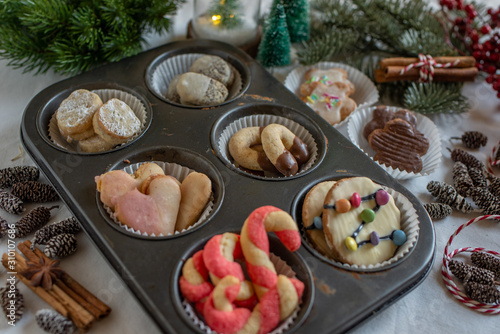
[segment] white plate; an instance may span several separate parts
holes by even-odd
[[[305,80],[304,75],[309,69],[314,68],[322,70],[333,68],[340,68],[345,70],[348,74],[348,80],[354,84],[355,88],[355,92],[350,97],[357,103],[357,108],[344,120],[334,125],[335,128],[346,122],[357,109],[370,106],[378,101],[379,97],[378,91],[373,82],[362,72],[352,67],[345,64],[332,62],[321,62],[314,65],[306,66],[300,66],[294,69],[286,78],[284,82],[285,87],[286,87],[296,95],[300,96],[299,87]]]
[[[440,164],[442,155],[441,146],[441,142],[439,132],[435,124],[428,118],[421,114],[414,112],[417,119],[417,129],[425,135],[429,140],[429,148],[426,154],[421,156],[423,168],[419,173],[409,172],[402,170],[393,168],[377,162],[384,169],[393,177],[397,179],[405,179],[428,175],[435,171]],[[351,116],[348,122],[347,127],[348,134],[351,141],[373,160],[375,153],[370,147],[368,142],[363,135],[363,130],[366,124],[372,120],[372,112],[377,107],[365,107],[357,110],[356,114]],[[402,108],[394,107],[388,107],[392,112]]]

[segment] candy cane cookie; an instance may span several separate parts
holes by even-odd
[[[242,228],[240,239],[241,246],[246,262],[249,275],[253,283],[255,291],[260,299],[267,290],[275,286],[277,282],[277,276],[275,268],[269,258],[269,240],[266,232],[273,231],[288,250],[295,251],[300,247],[301,241],[296,223],[290,215],[281,209],[271,206],[263,206],[253,211],[246,220]]]
[[[239,281],[236,277],[228,275],[217,284],[204,305],[203,314],[209,327],[220,334],[261,334],[268,333],[274,329],[280,322],[290,316],[299,304],[304,288],[304,284],[297,279],[289,278],[283,275],[279,275],[277,279],[277,284],[265,294],[259,304],[257,304],[251,312],[244,308],[235,308],[232,303],[235,297],[239,285]]]
[[[240,264],[233,260],[241,258],[242,254],[240,244],[240,237],[235,233],[226,233],[217,235],[211,238],[204,247],[203,256],[204,264],[208,270],[211,281],[216,284],[222,279],[229,275],[236,277],[241,282],[239,292],[235,300],[241,306],[253,307],[256,301],[256,297],[251,282],[245,280],[243,270]]]
[[[306,163],[309,158],[309,153],[307,149],[307,145],[298,137],[285,126],[278,124],[268,124],[262,131],[261,136],[262,146],[266,155],[271,162],[283,175],[288,176],[293,175],[297,173],[300,165]]]
[[[203,303],[205,299],[209,296],[213,289],[213,285],[208,280],[208,271],[203,261],[203,251],[201,250],[197,252],[190,258],[186,261],[182,268],[182,275],[179,281],[179,285],[181,293],[189,302],[198,303]],[[197,304],[197,309],[203,309],[203,307]]]

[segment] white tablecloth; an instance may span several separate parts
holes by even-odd
[[[454,212],[451,216],[435,223],[436,241],[436,254],[434,264],[428,277],[417,288],[382,312],[354,329],[353,333],[464,333],[469,332],[498,333],[500,326],[500,318],[479,313],[467,308],[453,298],[443,284],[440,273],[443,249],[449,238],[458,227],[475,216]],[[70,257],[62,260],[62,267],[98,297],[110,305],[113,310],[108,317],[95,323],[91,330],[92,333],[160,333],[158,328],[84,232],[78,235],[78,251]],[[466,84],[464,94],[469,97],[472,109],[469,113],[461,115],[438,115],[431,117],[440,130],[443,152],[442,166],[431,175],[400,182],[426,204],[434,199],[424,188],[431,179],[452,183],[452,163],[447,147],[454,147],[448,139],[453,136],[460,136],[464,131],[475,130],[483,132],[489,138],[487,146],[472,153],[484,162],[493,145],[500,140],[500,100],[490,86],[480,81],[473,84]],[[6,60],[0,60],[0,168],[22,165],[33,165],[32,161],[23,151],[19,133],[22,114],[29,101],[39,92],[50,85],[65,78],[51,72],[36,76],[31,73],[23,74],[21,70],[8,67]],[[488,221],[470,227],[463,231],[453,244],[454,248],[469,246],[485,247],[500,252],[500,223]],[[41,332],[35,321],[34,315],[37,310],[48,307],[42,300],[20,283],[19,288],[24,296],[25,310],[22,320],[14,327],[9,326],[4,317],[0,315],[0,332],[11,334]],[[151,47],[184,37],[185,23],[191,16],[191,1],[179,11],[173,35],[160,37],[151,35]],[[61,202],[61,207],[50,221],[58,221],[71,215]],[[7,275],[3,267],[0,271],[0,286],[5,286]],[[17,221],[20,217],[7,214],[2,211],[0,216],[10,221]],[[1,254],[7,250],[6,240],[0,242]],[[347,136],[347,132],[344,126],[340,131]],[[331,305],[331,307],[342,307],[342,305]],[[486,1],[490,7],[493,1]]]

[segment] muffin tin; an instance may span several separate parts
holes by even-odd
[[[311,110],[248,55],[229,45],[213,41],[195,40],[171,43],[135,56],[56,83],[37,94],[26,107],[21,126],[21,139],[26,149],[53,185],[86,232],[163,331],[168,333],[205,332],[192,322],[183,307],[178,285],[182,264],[212,236],[223,232],[240,230],[246,218],[256,207],[272,205],[291,213],[301,227],[301,204],[306,193],[313,185],[324,180],[356,176],[365,176],[404,195],[413,206],[419,218],[419,235],[414,245],[400,262],[379,270],[353,270],[336,265],[320,256],[303,239],[303,246],[295,253],[287,252],[271,233],[271,250],[288,263],[306,285],[299,312],[286,332],[345,332],[389,305],[410,291],[426,277],[434,259],[435,235],[430,219],[418,199],[401,185],[335,129]],[[161,161],[177,164],[207,174],[212,180],[214,199],[213,208],[205,222],[187,231],[170,236],[151,238],[126,232],[109,218],[99,199],[94,177],[112,169],[123,169],[128,165],[146,161]],[[147,118],[143,132],[131,142],[103,153],[86,154],[64,149],[54,144],[48,136],[48,123],[61,101],[78,88],[123,90],[133,94],[143,102],[147,111]],[[286,118],[301,125],[313,138],[316,145],[316,157],[307,169],[292,177],[269,178],[248,173],[235,167],[217,144],[226,126],[243,117],[263,114]],[[168,102],[153,89],[150,76],[156,66],[170,57],[191,54],[214,54],[222,57],[240,72],[242,83],[241,92],[233,99],[219,106],[206,108],[181,106]]]

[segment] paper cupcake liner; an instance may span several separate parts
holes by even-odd
[[[345,64],[332,62],[321,62],[314,65],[308,66],[300,66],[294,69],[286,78],[284,82],[285,87],[286,87],[296,95],[301,96],[299,91],[301,84],[305,82],[304,74],[310,69],[314,68],[322,70],[333,68],[340,68],[345,70],[348,74],[348,80],[354,84],[355,88],[355,92],[350,97],[357,103],[357,108],[344,120],[334,125],[335,129],[341,125],[346,123],[347,121],[358,109],[370,106],[377,102],[379,98],[379,94],[377,89],[373,82],[362,72],[352,67]]]
[[[182,299],[182,306],[188,316],[196,327],[200,328],[204,332],[208,334],[219,334],[210,328],[204,321],[200,316],[191,303],[184,299]],[[296,278],[295,272],[293,270],[289,265],[278,256],[270,252],[269,256],[271,261],[275,267],[276,271],[278,275],[284,275],[290,278]],[[301,308],[301,304],[304,302],[301,300],[296,308],[291,315],[281,322],[279,323],[277,327],[272,330],[269,334],[281,334],[285,332],[292,326],[296,319]]]
[[[442,153],[441,150],[441,141],[439,132],[436,126],[430,119],[423,115],[418,113],[414,113],[417,120],[417,129],[425,135],[429,141],[429,148],[426,154],[422,155],[422,170],[416,173],[398,169],[380,163],[374,160],[393,177],[397,179],[406,179],[428,175],[435,171],[441,164]],[[373,110],[377,107],[366,107],[358,110],[349,120],[347,126],[348,135],[351,141],[373,160],[375,155],[368,142],[363,135],[363,130],[366,124],[372,120],[372,116]],[[402,108],[394,107],[389,107],[389,110],[394,112]]]
[[[171,57],[159,64],[154,70],[148,79],[153,90],[156,94],[173,103],[179,104],[178,102],[170,101],[166,96],[169,85],[175,76],[188,72],[194,61],[199,58],[207,54],[189,53],[191,54],[184,54]],[[243,85],[240,73],[232,65],[228,63],[235,75],[234,81],[230,88],[226,101],[233,99],[241,92]]]
[[[155,163],[161,167],[164,171],[165,175],[169,175],[172,176],[182,183],[182,182],[187,176],[189,174],[195,171],[188,168],[174,163],[170,163],[158,161],[150,161]],[[116,218],[112,209],[105,205],[102,205],[112,220],[119,226],[128,232],[134,234],[139,235],[145,237],[150,237],[152,238],[166,236],[162,234],[157,235],[153,234],[149,234],[132,228],[122,223]],[[199,219],[192,225],[186,229],[184,229],[181,231],[176,231],[172,234],[168,235],[177,235],[184,232],[194,228],[204,222],[211,212],[213,208],[213,202],[211,199],[201,214]],[[139,167],[143,163],[138,163],[136,164],[129,165],[123,169],[123,170],[129,174],[133,174]]]
[[[142,101],[132,94],[121,90],[109,89],[102,89],[90,91],[99,96],[104,103],[113,98],[116,98],[126,103],[130,107],[141,122],[140,130],[125,143],[117,146],[118,147],[125,145],[135,140],[144,130],[146,126],[147,114],[146,108]],[[56,116],[55,118],[55,111],[49,122],[48,132],[50,140],[56,145],[66,150],[82,153],[79,148],[78,141],[74,141],[69,144],[61,134],[58,127]],[[98,154],[103,152],[94,152]],[[88,152],[82,152],[85,153],[90,153]]]
[[[314,249],[328,262],[334,263],[347,269],[374,270],[380,270],[401,260],[413,249],[418,239],[420,227],[417,213],[411,202],[403,195],[393,189],[385,187],[381,187],[385,190],[393,197],[396,205],[400,211],[401,215],[400,225],[402,230],[406,233],[407,239],[405,243],[398,247],[394,255],[389,259],[380,263],[365,265],[352,265],[337,261],[326,256],[310,241],[305,229],[302,229],[303,239]]]
[[[218,147],[222,157],[228,164],[233,164],[234,160],[229,153],[228,143],[232,136],[240,130],[249,127],[264,127],[270,124],[279,124],[285,126],[306,144],[308,148],[310,156],[309,160],[304,164],[301,167],[295,176],[305,172],[313,166],[317,159],[318,153],[318,148],[313,136],[302,125],[284,117],[273,115],[261,115],[252,115],[241,118],[228,125],[222,132],[218,141]],[[266,176],[265,177],[274,178],[284,178],[287,176],[281,175]],[[241,170],[249,175],[253,174]]]

